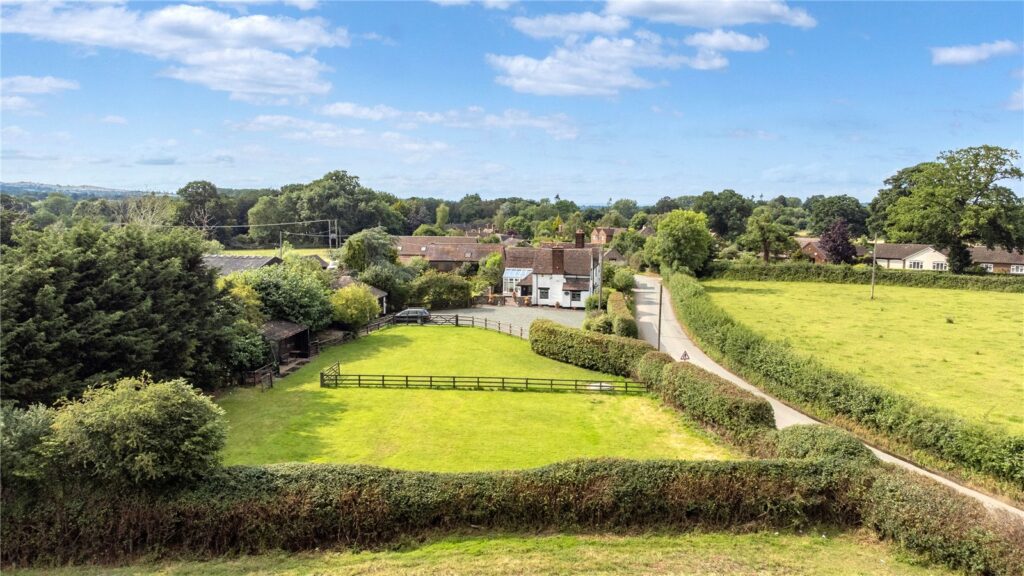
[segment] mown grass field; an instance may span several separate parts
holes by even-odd
[[[11,571],[11,574],[88,575],[126,576],[143,574],[172,576],[287,575],[354,575],[395,574],[410,575],[465,574],[496,576],[517,576],[523,574],[555,574],[617,575],[636,574],[741,575],[896,575],[953,574],[941,568],[925,567],[865,533],[816,533],[803,535],[789,533],[649,535],[645,536],[592,536],[588,535],[453,537],[436,540],[412,548],[379,552],[344,552],[277,554],[212,560],[204,562],[175,562],[147,563],[121,568],[78,567],[54,570]]]
[[[857,375],[932,406],[948,409],[967,419],[996,425],[1014,433],[1024,433],[1024,295],[977,291],[877,286],[875,301],[869,300],[869,286],[842,284],[713,280],[703,283],[713,301],[739,321],[768,337],[788,340],[796,350],[813,356],[823,363]]]
[[[289,462],[364,463],[411,470],[460,471],[529,468],[573,458],[595,457],[713,459],[737,458],[737,453],[712,441],[702,431],[683,422],[679,415],[650,398],[558,393],[450,391],[446,390],[320,389],[319,370],[339,360],[344,373],[374,374],[517,376],[606,380],[615,379],[533,354],[525,340],[480,329],[430,326],[394,327],[325,351],[317,359],[263,393],[256,389],[235,389],[217,398],[226,411],[230,429],[224,456],[225,464],[259,464]]]

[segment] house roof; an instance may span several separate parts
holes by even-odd
[[[506,268],[527,268],[532,269],[534,266],[534,258],[536,249],[525,247],[506,247],[504,250],[505,256],[505,260],[504,264]]]
[[[399,256],[404,257],[409,257],[416,256],[427,257],[427,251],[430,245],[477,245],[479,238],[475,237],[457,236],[394,236],[393,239],[399,251]]]
[[[308,330],[308,326],[306,326],[283,320],[272,320],[263,324],[260,329],[261,334],[268,340],[273,341],[278,341],[283,340],[300,333]]]
[[[318,255],[314,254],[311,255],[304,256],[305,259],[314,260],[320,265],[322,269],[327,269],[330,263]]]
[[[649,237],[655,234],[656,230],[649,225],[645,224],[638,233],[644,237]]]
[[[794,239],[800,248],[803,248],[808,245],[814,243],[818,242],[820,238],[816,237],[794,237]]]
[[[560,274],[589,276],[592,270],[593,254],[590,249],[541,249],[536,249],[533,269],[536,274]],[[560,266],[557,251],[561,250],[562,256]]]
[[[588,291],[590,288],[588,282],[579,280],[571,280],[563,283],[563,290],[568,291]]]
[[[349,275],[340,275],[332,283],[332,288],[339,289],[352,285],[364,286],[373,294],[375,298],[379,299],[387,296],[387,292],[362,282]]]
[[[876,258],[903,260],[910,256],[927,249],[932,249],[931,245],[922,244],[880,243],[876,245],[875,254]]]
[[[603,259],[607,261],[623,261],[624,259],[622,255],[618,250],[614,249],[610,249],[603,254]]]
[[[813,241],[802,243],[800,246],[800,250],[805,253],[811,255],[817,253],[823,256],[826,254],[825,250],[821,248],[819,240],[820,239],[814,238]],[[868,249],[863,246],[854,243],[855,252],[857,256],[863,256],[869,253]],[[878,256],[881,258],[886,258],[882,256]]]
[[[517,282],[516,286],[532,286],[533,282],[533,275],[529,275],[518,282]]]
[[[496,252],[501,252],[502,248],[499,244],[475,244],[432,244],[427,246],[427,250],[422,254],[429,262],[478,262],[482,259]]]
[[[275,256],[219,255],[204,255],[202,258],[205,265],[209,268],[217,270],[220,275],[226,275],[238,272],[257,269],[266,266],[279,264],[283,261]]]
[[[983,246],[981,247],[971,247],[970,250],[973,262],[977,263],[1004,264],[1024,264],[1024,254],[1003,250],[991,250]]]

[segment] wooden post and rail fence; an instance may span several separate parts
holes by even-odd
[[[528,340],[528,330],[521,326],[514,325],[510,323],[498,321],[466,315],[454,314],[432,314],[429,319],[405,322],[393,315],[381,318],[368,324],[357,331],[357,335],[367,335],[371,333],[391,326],[407,324],[412,325],[443,325],[461,327],[472,327],[490,330]]]
[[[648,392],[646,384],[633,381],[622,380],[597,381],[591,380],[544,378],[490,376],[389,375],[377,374],[341,374],[340,363],[335,363],[320,372],[320,386],[327,388],[372,388],[501,391],[560,392],[619,394],[640,394]]]

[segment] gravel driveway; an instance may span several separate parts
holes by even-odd
[[[436,314],[456,314],[465,315],[497,322],[508,323],[523,327],[525,332],[533,321],[541,318],[551,320],[570,327],[581,328],[584,318],[584,312],[580,310],[573,310],[534,306],[500,306],[482,305],[477,307],[449,310],[437,310]]]

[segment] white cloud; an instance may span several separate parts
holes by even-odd
[[[107,115],[100,119],[101,123],[111,124],[124,125],[128,123],[127,119],[125,117],[117,115]]]
[[[711,32],[699,32],[688,37],[683,41],[688,45],[720,52],[734,51],[739,52],[757,52],[766,49],[769,45],[768,39],[763,35],[753,37],[732,31],[725,31],[721,29],[716,29]]]
[[[1019,111],[1024,110],[1024,87],[1016,91],[1012,94],[1010,99],[1006,105],[1006,109],[1014,111]]]
[[[643,18],[658,22],[705,28],[751,24],[779,23],[804,28],[816,27],[816,20],[801,8],[792,8],[783,1],[777,0],[609,0],[606,7],[606,13],[620,16]]]
[[[652,84],[635,73],[635,68],[677,68],[690,62],[686,56],[665,54],[660,37],[650,33],[642,33],[633,38],[609,38],[598,36],[585,43],[567,42],[542,60],[523,55],[507,56],[488,54],[486,60],[501,73],[495,81],[518,92],[546,95],[585,95],[614,96],[624,89],[650,88]]]
[[[483,125],[489,127],[495,127],[513,130],[521,128],[529,128],[542,130],[556,140],[572,140],[577,138],[579,132],[566,115],[558,114],[547,116],[535,116],[526,111],[507,109],[500,115],[488,114],[483,119]]]
[[[524,34],[535,38],[558,37],[564,37],[576,34],[594,33],[606,35],[614,35],[630,26],[629,20],[620,16],[612,15],[599,15],[592,12],[582,12],[584,13],[550,14],[533,18],[521,17],[512,18],[512,26]]]
[[[19,33],[42,39],[92,47],[129,50],[173,63],[163,74],[170,77],[231,93],[236,99],[256,99],[268,96],[291,96],[326,93],[331,84],[319,77],[327,67],[306,53],[319,48],[349,46],[350,39],[345,28],[331,28],[325,19],[258,15],[233,16],[202,6],[178,5],[147,11],[132,10],[123,5],[74,4],[68,6],[41,3],[24,5],[15,10],[4,10],[4,33]]]
[[[984,61],[996,56],[1014,54],[1021,50],[1017,43],[1007,40],[993,42],[974,45],[962,45],[947,47],[935,47],[931,49],[933,65],[969,65]]]
[[[323,115],[331,116],[341,116],[374,121],[397,117],[401,115],[400,111],[390,107],[382,105],[378,105],[371,107],[361,106],[357,104],[349,102],[338,102],[322,107],[320,111]]]
[[[762,130],[735,130],[729,135],[733,138],[747,140],[776,141],[780,139],[779,134]]]
[[[360,149],[381,150],[404,153],[406,162],[420,162],[448,149],[448,144],[434,140],[420,140],[398,132],[388,131],[378,133],[356,128],[349,128],[329,123],[313,121],[285,115],[260,115],[249,121],[229,125],[237,130],[248,131],[271,131],[280,133],[283,138],[299,141],[307,141],[326,146]]]
[[[23,111],[34,110],[34,105],[30,100],[21,96],[8,96],[4,95],[0,97],[0,110],[9,111]]]
[[[436,4],[443,6],[463,6],[477,3],[488,9],[505,10],[515,4],[517,0],[431,0]]]
[[[39,77],[27,76],[15,76],[0,79],[0,91],[9,94],[51,94],[66,90],[75,90],[79,88],[79,84],[75,81],[52,77],[52,76]]]

